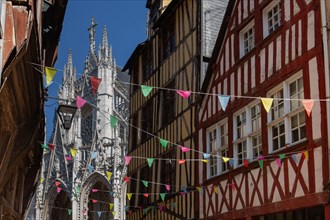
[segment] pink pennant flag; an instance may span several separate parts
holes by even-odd
[[[233,190],[236,190],[236,185],[237,184],[233,183],[232,182],[231,187]]]
[[[165,185],[167,191],[170,191],[171,187],[170,185]]]
[[[185,194],[185,192],[179,192],[181,196],[184,196]]]
[[[314,100],[307,99],[304,99],[303,101],[302,99],[302,103],[308,116],[309,118],[314,104]]]
[[[190,97],[189,96],[191,95],[191,92],[189,91],[179,90],[175,91],[181,96],[186,99]]]
[[[130,181],[129,177],[125,177],[123,178],[124,182],[129,182]]]
[[[130,162],[132,158],[131,156],[126,156],[124,157],[125,161],[125,165],[128,165]]]
[[[243,163],[244,167],[248,168],[249,164],[249,160],[245,159],[244,158]]]
[[[73,159],[69,156],[65,156],[66,160],[69,161]]]
[[[86,210],[84,209],[82,212],[85,217],[87,214]]]
[[[93,76],[89,78],[91,79],[90,80],[92,89],[94,95],[96,95],[98,88],[101,82],[101,79]]]
[[[98,192],[98,189],[92,189],[92,191],[93,193]]]
[[[59,187],[57,187],[57,193],[60,193],[62,189]]]
[[[55,182],[56,187],[58,187],[61,183],[58,181]]]
[[[282,163],[280,158],[276,158],[276,160],[275,160],[279,168],[280,166],[281,168]]]
[[[93,200],[92,198],[92,202],[95,203],[98,201],[94,199]]]
[[[184,153],[190,151],[190,148],[189,148],[182,146],[180,147],[182,152]]]
[[[79,96],[77,96],[76,99],[76,104],[79,110],[80,108],[81,110],[81,108],[86,102],[87,101],[83,99]]]
[[[144,193],[143,196],[147,198],[149,197],[149,194],[148,193]]]
[[[178,160],[178,163],[181,165],[185,163],[187,161],[183,160]]]

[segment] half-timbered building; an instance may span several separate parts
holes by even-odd
[[[199,165],[198,180],[204,192],[199,194],[199,218],[208,219],[329,219],[329,191],[328,130],[326,116],[326,86],[323,49],[321,29],[322,25],[321,16],[322,4],[320,0],[238,0],[230,1],[219,34],[202,89],[206,94],[202,97],[198,115],[198,142],[199,150],[210,156],[208,165]],[[260,97],[274,100],[268,113],[264,108]],[[304,100],[315,101],[310,117],[304,107]],[[221,105],[219,100],[224,101],[228,96],[230,100],[228,105]]]
[[[198,91],[204,78],[202,74],[203,68],[208,63],[220,25],[216,25],[222,19],[228,1],[190,0],[148,0],[146,5],[149,10],[148,29],[148,37],[146,41],[138,45],[125,66],[124,70],[128,69],[131,76],[130,95],[130,130],[128,155],[132,158],[128,166],[128,175],[129,181],[127,193],[132,193],[127,205],[128,214],[127,219],[191,219],[197,217],[197,201],[196,192],[191,189],[196,184],[197,163],[191,160],[195,158],[196,145],[195,141],[196,111],[196,95],[191,95],[187,100],[177,95],[176,90]],[[147,97],[142,94],[141,85],[155,87]],[[179,146],[184,146],[190,149],[190,152],[182,153]],[[150,158],[155,160],[149,167],[146,158]],[[163,146],[159,143],[161,139],[169,142]],[[179,165],[178,160],[186,160],[184,164]],[[161,198],[160,193],[166,193],[165,198]],[[143,184],[149,182],[148,187]]]

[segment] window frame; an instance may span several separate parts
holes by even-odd
[[[168,22],[162,29],[162,36],[161,40],[162,50],[162,60],[164,60],[168,58],[175,50],[176,45],[175,26],[176,28],[175,21],[175,16],[172,17],[174,18],[170,18]]]
[[[161,95],[161,103],[162,109],[161,122],[163,128],[165,126],[174,120],[176,116],[177,111],[176,110],[176,95],[173,90],[175,90],[176,86],[175,88],[176,83],[174,79],[173,81],[169,83],[165,90],[162,90]],[[171,97],[169,99],[165,98],[167,97]],[[165,112],[164,112],[166,109],[166,115]]]
[[[275,31],[281,27],[283,20],[282,22],[282,17],[283,9],[282,11],[281,1],[279,0],[272,0],[263,10],[263,34],[264,38],[268,37],[270,35],[275,32]],[[279,5],[279,25],[271,31],[269,29],[269,18],[268,16],[270,11],[271,11],[276,7],[278,7]]]
[[[241,30],[239,36],[240,34],[240,58],[244,57],[246,55],[255,48],[255,23],[253,19],[249,24],[248,24]],[[246,52],[245,43],[245,36],[244,36],[251,28],[253,31],[253,44]]]

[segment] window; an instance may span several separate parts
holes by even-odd
[[[255,33],[254,22],[250,22],[246,27],[242,29],[240,36],[241,40],[240,39],[241,43],[241,58],[254,48],[255,44]]]
[[[264,37],[266,37],[279,28],[281,24],[281,5],[279,0],[274,0],[264,9],[263,16],[263,27]]]
[[[175,46],[175,34],[174,29],[175,31],[175,23],[173,18],[172,22],[171,20],[168,25],[164,27],[162,34],[163,40],[163,45],[162,43],[163,49],[163,60],[164,60],[170,55],[174,52]]]
[[[131,138],[131,142],[130,147],[131,145],[131,151],[135,150],[137,146],[138,142],[138,114],[135,114],[132,119],[132,124],[134,125],[129,127],[131,127],[131,133],[130,131]]]
[[[227,171],[228,171],[228,163],[226,163],[220,158],[223,157],[228,157],[228,124],[226,120],[223,120],[223,121],[207,130],[207,152],[212,155],[211,156],[207,165],[207,178],[210,178],[218,175]]]
[[[239,113],[235,114],[234,119],[235,132],[234,137],[234,154],[237,159],[235,162],[235,167],[242,165],[244,160],[255,160],[258,156],[262,154],[262,149],[261,126],[261,108],[260,103],[255,102],[241,109]]]
[[[145,49],[143,56],[143,69],[144,67],[143,76],[143,80],[145,80],[149,78],[152,74],[153,70],[153,49],[152,44],[149,44]]]
[[[270,138],[269,136],[270,146],[270,152],[278,150],[285,147],[289,143],[295,143],[304,140],[306,136],[305,112],[300,99],[304,98],[303,80],[301,72],[294,76],[280,84],[274,91],[275,92],[270,92],[269,98],[270,97],[274,99],[273,104],[271,109],[271,113],[268,117],[268,123]]]
[[[172,81],[167,88],[171,90],[163,90],[162,93],[162,103],[163,109],[162,107],[163,112],[162,117],[162,124],[163,126],[170,122],[174,119],[176,114],[175,101],[175,92],[172,91],[175,89],[175,81]]]
[[[138,83],[139,85],[139,66],[137,62],[134,66],[132,72],[134,73],[131,73],[133,77],[132,76],[133,80],[133,84],[135,84],[131,86],[131,91],[134,92],[138,89],[136,88],[139,88]]]
[[[153,133],[153,123],[154,125],[153,116],[153,104],[152,100],[148,102],[143,109],[142,120],[142,129],[143,131],[141,137],[142,135],[142,141],[145,141],[149,138],[147,137],[151,137],[151,135],[147,133]]]

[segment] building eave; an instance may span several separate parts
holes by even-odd
[[[129,69],[129,68],[133,62],[138,56],[140,53],[141,55],[142,50],[144,47],[146,43],[146,41],[145,41],[141,43],[137,45],[137,46],[131,55],[122,69],[123,73],[124,72]]]

